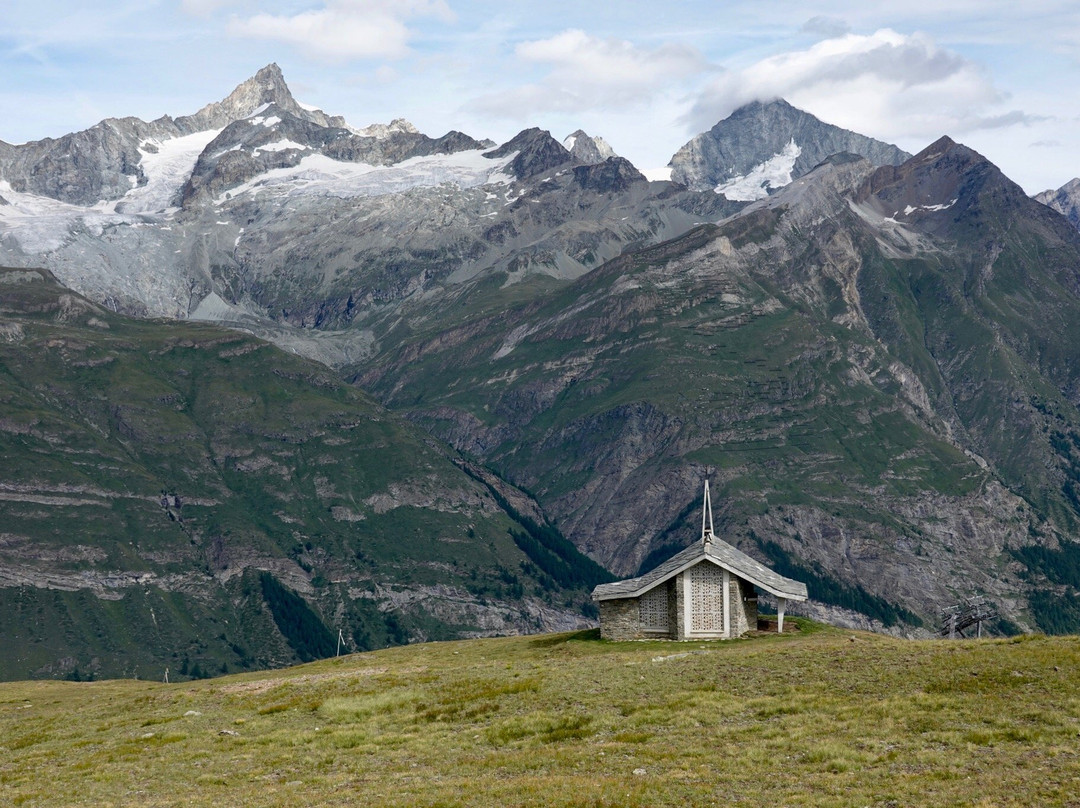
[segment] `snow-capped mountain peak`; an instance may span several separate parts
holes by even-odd
[[[195,114],[175,119],[177,126],[186,133],[224,128],[230,123],[256,114],[260,110],[273,105],[301,119],[323,126],[345,127],[345,120],[338,116],[329,116],[315,107],[297,102],[288,86],[280,69],[276,63],[271,63],[240,84],[224,100],[206,105]]]
[[[765,102],[756,101],[739,108],[709,130],[692,138],[670,159],[671,179],[696,190],[717,190],[732,199],[749,199],[751,193],[762,194],[762,189],[773,190],[807,173],[831,155],[849,153],[863,156],[876,165],[897,165],[911,156],[895,146],[828,124],[780,99]]]
[[[582,130],[578,129],[563,140],[562,145],[579,162],[585,164],[596,164],[617,155],[611,146],[600,136],[590,136]]]
[[[393,120],[388,124],[374,123],[363,128],[352,130],[357,134],[364,137],[373,137],[377,139],[384,139],[396,134],[419,134],[419,130],[410,122],[403,118],[398,118]]]

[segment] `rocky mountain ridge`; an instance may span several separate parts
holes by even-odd
[[[562,144],[578,162],[585,164],[594,164],[601,163],[610,158],[617,156],[613,148],[600,136],[590,136],[582,130],[578,129],[566,138]]]
[[[541,130],[526,130],[499,147],[454,131],[431,139],[404,121],[358,129],[296,102],[274,64],[239,86],[228,98],[191,116],[115,126],[109,120],[62,143],[25,144],[11,160],[0,159],[0,192],[9,203],[0,212],[0,260],[13,265],[46,266],[66,283],[117,310],[139,315],[206,318],[249,328],[324,361],[341,364],[370,349],[378,334],[371,325],[409,295],[456,294],[456,286],[477,276],[508,271],[515,280],[537,273],[559,278],[575,277],[631,246],[677,235],[699,222],[734,208],[726,199],[666,185],[652,186],[603,142],[579,131],[571,136],[577,155]],[[56,168],[52,152],[65,152],[72,166]],[[314,249],[308,240],[317,224],[323,230]]]

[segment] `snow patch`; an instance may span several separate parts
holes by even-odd
[[[787,146],[768,160],[752,169],[748,174],[736,177],[716,186],[715,191],[733,201],[755,201],[767,197],[770,190],[775,190],[791,183],[794,164],[801,153],[801,149],[792,138]]]
[[[286,139],[254,148],[253,154],[257,154],[261,151],[266,152],[280,152],[288,149],[307,150],[308,146]]]
[[[918,210],[930,212],[935,212],[945,210],[951,208],[958,200],[956,197],[949,202],[944,204],[925,205],[917,206],[907,205],[902,213],[906,216],[910,216],[910,214]],[[900,215],[898,210],[893,216]]]
[[[505,181],[504,170],[515,154],[495,161],[485,157],[480,149],[455,153],[415,157],[391,166],[374,166],[366,164],[338,161],[321,154],[308,154],[295,167],[271,169],[242,185],[227,192],[229,197],[235,198],[244,194],[269,193],[276,196],[317,196],[342,198],[371,197],[403,192],[417,187],[435,187],[446,184],[462,188],[471,188]],[[224,194],[215,200],[216,205],[224,204],[228,198]]]
[[[151,145],[156,151],[140,149],[140,166],[148,181],[144,186],[133,188],[117,204],[117,208],[123,213],[160,213],[166,211],[177,194],[189,178],[201,153],[221,133],[219,128],[161,141],[152,140],[143,145]]]
[[[108,228],[121,226],[139,228],[148,225],[144,215],[131,215],[128,210],[117,211],[117,206],[126,201],[127,197],[118,201],[103,201],[89,207],[74,205],[38,195],[15,192],[7,181],[0,181],[0,193],[9,203],[0,207],[0,238],[12,238],[24,252],[45,255],[60,250],[72,240],[75,229],[94,238],[100,238]],[[128,194],[147,191],[145,187]]]

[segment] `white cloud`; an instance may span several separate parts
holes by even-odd
[[[871,35],[850,34],[821,41],[806,50],[772,56],[743,69],[722,74],[706,90],[686,117],[694,132],[708,128],[746,102],[781,97],[827,121],[858,132],[887,139],[928,138],[1033,122],[1034,118],[1019,111],[1002,109],[1008,97],[995,87],[987,72],[979,65],[937,45],[930,37],[920,33],[905,35],[886,28]]]
[[[405,21],[418,17],[435,17],[448,21],[454,17],[445,0],[329,0],[323,6],[289,16],[259,14],[246,19],[234,18],[227,27],[230,33],[239,36],[283,42],[294,46],[307,56],[324,61],[336,62],[365,58],[400,58],[409,52],[408,43],[412,34]]]
[[[488,95],[474,101],[469,107],[492,114],[513,117],[537,110],[565,112],[624,108],[645,103],[664,88],[692,77],[708,69],[709,65],[699,51],[686,45],[665,44],[653,49],[641,48],[625,40],[593,37],[578,29],[570,29],[547,39],[525,42],[516,46],[515,55],[519,60],[548,68],[548,72],[539,82]]]

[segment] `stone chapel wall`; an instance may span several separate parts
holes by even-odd
[[[601,637],[608,640],[624,640],[639,639],[644,636],[641,628],[639,612],[639,598],[622,598],[611,600],[603,600],[598,603],[600,615]]]
[[[757,595],[754,585],[732,574],[729,592],[729,607],[731,611],[731,621],[730,628],[732,637],[737,637],[751,630],[757,630]]]

